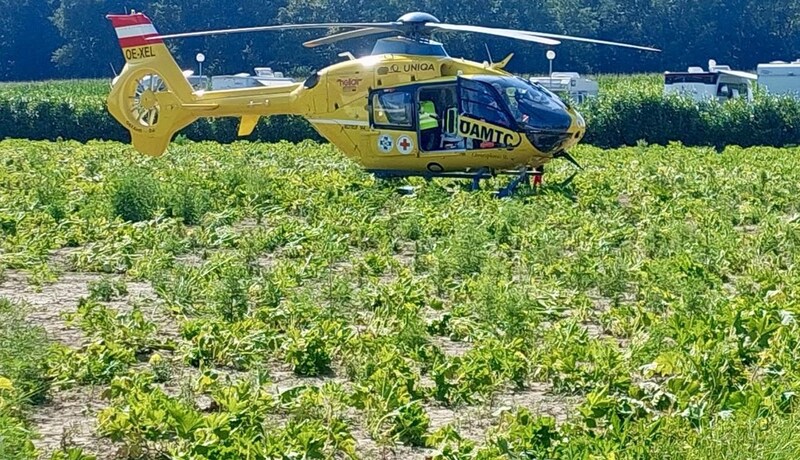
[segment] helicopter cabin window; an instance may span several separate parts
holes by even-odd
[[[459,88],[461,107],[461,113],[472,118],[478,119],[490,123],[513,129],[514,125],[510,116],[507,111],[503,109],[503,103],[499,96],[498,92],[490,85],[482,82],[465,79],[460,79]]]
[[[409,130],[413,129],[414,125],[413,109],[414,107],[413,95],[410,90],[401,90],[391,89],[389,90],[384,90],[373,93],[371,101],[372,122],[374,126],[387,129]]]

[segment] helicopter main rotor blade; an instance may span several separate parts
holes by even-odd
[[[437,23],[427,22],[424,27],[431,29],[437,29],[447,31],[454,31],[476,33],[498,36],[526,41],[537,43],[544,45],[552,46],[560,44],[559,41],[546,37],[542,37],[521,31],[509,29],[504,29],[467,25],[461,25],[441,23]]]
[[[386,23],[325,23],[276,25],[225,29],[190,32],[155,36],[146,38],[149,40],[156,40],[193,37],[242,33],[272,31],[298,30],[307,29],[353,28],[381,28],[394,29],[401,24],[394,22],[388,22]]]
[[[323,45],[335,43],[344,40],[378,34],[394,32],[396,31],[394,29],[378,27],[368,27],[370,28],[365,28],[348,31],[331,35],[308,41],[303,43],[303,46],[311,48]]]
[[[654,48],[617,42],[572,36],[537,32],[529,32],[525,31],[524,33],[536,36],[557,39],[562,40],[566,40],[614,46],[623,47],[647,51],[659,52],[662,50]]]

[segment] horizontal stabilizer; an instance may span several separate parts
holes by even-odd
[[[254,130],[261,116],[255,115],[247,115],[241,117],[240,125],[238,132],[238,136],[242,137],[250,135]]]

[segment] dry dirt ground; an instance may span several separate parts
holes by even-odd
[[[84,386],[63,390],[54,389],[48,402],[35,408],[30,417],[33,429],[40,435],[35,443],[42,453],[41,458],[49,458],[52,451],[64,446],[78,446],[102,460],[124,458],[124,450],[110,441],[97,436],[95,432],[97,415],[108,403],[101,396],[105,387],[90,387]],[[0,296],[28,304],[29,321],[44,328],[51,340],[73,347],[80,347],[86,343],[86,338],[79,329],[68,326],[62,314],[75,312],[80,298],[89,295],[88,283],[100,279],[102,275],[94,273],[63,272],[57,281],[38,288],[30,285],[24,273],[10,269],[0,283]],[[431,404],[426,407],[433,430],[450,423],[466,438],[479,442],[484,439],[487,430],[497,423],[498,411],[504,408],[527,407],[535,413],[548,414],[562,422],[577,401],[573,398],[554,395],[546,384],[535,384],[524,390],[506,391],[496,395],[493,400],[480,407],[471,406],[452,409]],[[149,319],[159,325],[161,334],[174,338],[178,338],[176,321],[164,311],[156,294],[148,283],[127,282],[128,295],[106,304],[121,311],[127,311],[134,301],[144,306],[143,311]],[[399,446],[392,449],[380,446],[369,436],[358,415],[354,414],[351,420],[360,459],[383,459],[422,460],[433,454],[432,450]],[[343,379],[335,377],[317,378],[297,378],[286,366],[276,363],[270,373],[277,392],[302,384],[320,385],[331,378],[346,384]],[[180,388],[197,376],[197,370],[188,367],[175,370],[172,381],[165,390],[169,393],[178,393]],[[446,339],[435,339],[445,354],[462,355],[468,351],[471,345]],[[56,254],[54,260],[57,265],[62,254]],[[191,258],[184,263],[201,263]]]
[[[101,397],[104,387],[83,387],[52,391],[48,402],[33,409],[31,416],[33,427],[40,437],[34,442],[41,451],[43,458],[47,458],[53,450],[65,445],[82,447],[101,458],[116,458],[116,449],[108,442],[97,437],[94,432],[96,416],[107,404]],[[89,295],[88,283],[101,279],[101,274],[67,272],[62,274],[56,282],[39,287],[30,286],[24,273],[9,270],[0,284],[0,296],[27,305],[27,318],[33,324],[43,327],[51,340],[72,347],[80,347],[88,341],[79,329],[67,325],[62,314],[75,312],[80,298]],[[127,283],[128,296],[105,304],[120,311],[126,311],[134,301],[145,306],[144,313],[157,324],[165,326],[163,333],[174,337],[176,330],[172,321],[164,321],[164,315],[159,312],[157,296],[148,283]]]

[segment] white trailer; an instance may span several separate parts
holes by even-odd
[[[757,67],[758,81],[759,85],[763,86],[769,93],[779,95],[792,95],[800,98],[800,59],[790,63],[779,61],[774,61],[770,63],[760,64]]]
[[[232,75],[225,75],[213,76],[211,80],[211,86],[212,90],[243,88],[269,86],[288,85],[294,83],[291,78],[284,77],[283,73],[279,72],[273,72],[271,68],[267,67],[256,67],[254,76],[247,73],[243,73]]]
[[[195,75],[192,70],[184,70],[182,73],[194,90],[197,91],[208,89],[209,81],[208,77]],[[145,75],[139,82],[139,90],[143,91],[149,88],[153,90],[165,86],[165,83],[158,75],[153,74],[149,75]],[[119,77],[115,77],[112,81],[112,85],[116,83]]]
[[[586,78],[581,77],[579,73],[571,72],[554,72],[552,76],[534,77],[529,78],[531,82],[540,84],[552,92],[561,95],[567,94],[574,102],[583,103],[586,99],[597,96],[599,92],[599,86],[596,81]]]
[[[209,85],[209,80],[208,76],[204,75],[201,76],[193,74],[195,73],[191,70],[187,70],[183,72],[183,73],[194,90],[204,90],[208,89]]]
[[[680,94],[688,96],[699,102],[716,99],[721,102],[731,99],[744,99],[750,102],[754,98],[750,82],[757,80],[758,75],[746,72],[731,70],[729,66],[718,65],[713,60],[709,62],[709,68],[707,72],[700,67],[689,67],[688,72],[665,72],[665,83],[664,90],[665,94]]]

